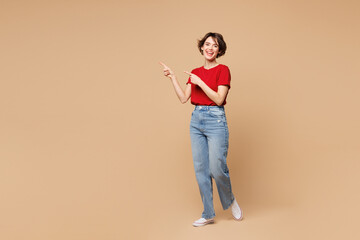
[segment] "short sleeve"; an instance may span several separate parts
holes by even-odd
[[[224,66],[221,70],[217,85],[225,85],[229,87],[230,90],[230,86],[231,76],[229,68],[226,66]]]

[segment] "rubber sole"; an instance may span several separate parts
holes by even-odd
[[[233,219],[237,221],[240,221],[244,219],[243,213],[241,210],[241,215],[239,219],[238,219],[233,216]]]
[[[214,219],[210,219],[212,220],[209,220],[203,223],[198,223],[194,222],[192,225],[195,227],[206,226],[204,225],[213,224],[214,223]]]

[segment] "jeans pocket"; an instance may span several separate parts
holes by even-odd
[[[223,117],[225,115],[224,111],[220,110],[210,110],[209,113],[211,116],[216,117]]]

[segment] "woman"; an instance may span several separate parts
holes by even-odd
[[[228,66],[216,63],[216,59],[226,53],[226,44],[221,34],[209,32],[202,39],[198,41],[198,46],[200,53],[204,56],[205,60],[204,66],[193,69],[191,73],[184,71],[189,77],[185,91],[180,86],[173,71],[163,63],[159,62],[164,68],[164,75],[170,78],[174,88],[175,92],[181,103],[186,103],[191,96],[191,102],[195,107],[191,118],[190,131],[192,151],[195,172],[204,208],[201,218],[194,222],[192,226],[203,226],[214,222],[215,214],[213,204],[213,192],[212,177],[215,180],[223,209],[225,210],[231,207],[234,219],[238,220],[242,220],[242,212],[232,192],[229,174],[226,161],[228,146],[228,128],[224,108],[228,92],[230,88],[230,72]]]

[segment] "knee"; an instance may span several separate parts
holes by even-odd
[[[216,180],[222,178],[224,175],[224,173],[221,168],[217,167],[214,167],[210,169],[211,176]]]
[[[211,175],[215,180],[217,179],[221,179],[228,176],[228,171],[229,173],[227,166],[222,164],[216,164],[212,166],[211,165],[210,170]]]

